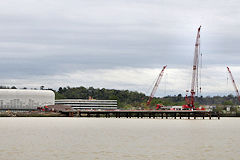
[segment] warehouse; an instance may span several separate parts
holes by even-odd
[[[91,100],[85,99],[59,99],[61,100],[56,100],[55,103],[57,105],[65,105],[70,106],[74,109],[89,110],[113,110],[117,109],[118,103],[117,105],[117,100],[99,100],[89,99]]]
[[[53,91],[47,90],[30,90],[10,89],[0,89],[0,110],[34,110],[38,108],[36,107],[42,107],[48,105],[53,105],[55,102],[55,95]]]

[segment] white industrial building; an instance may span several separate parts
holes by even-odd
[[[53,91],[49,90],[29,90],[11,89],[0,89],[0,110],[9,110],[7,109],[14,110],[33,110],[38,108],[36,107],[43,107],[47,105],[54,105],[55,101],[55,94]]]
[[[58,105],[63,105],[70,106],[74,109],[87,110],[113,110],[117,109],[118,103],[117,105],[117,100],[101,100],[89,99],[91,100],[85,99],[58,99],[60,100],[55,100],[55,104]]]

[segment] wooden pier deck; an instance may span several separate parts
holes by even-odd
[[[126,118],[157,118],[166,119],[170,118],[175,119],[183,119],[181,118],[188,119],[203,119],[207,118],[210,119],[214,118],[216,119],[220,119],[220,116],[218,112],[205,111],[199,110],[192,110],[194,111],[186,110],[68,110],[70,111],[64,110],[66,111],[61,111],[61,113],[67,115],[65,116],[74,117],[72,116],[81,117],[104,117],[108,118],[112,117],[119,118],[123,117]]]

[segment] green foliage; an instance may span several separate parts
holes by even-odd
[[[91,96],[94,99],[103,100],[107,99],[108,100],[118,100],[118,106],[123,109],[141,107],[142,104],[147,101],[147,96],[146,98],[145,94],[134,91],[125,90],[105,89],[106,88],[98,89],[100,88],[95,89],[92,87],[87,88],[80,86],[82,87],[72,87],[74,88],[66,87],[60,87],[56,93],[56,99],[87,99]]]
[[[233,104],[234,103],[230,100],[227,100],[223,102],[223,105],[228,105],[232,106]]]
[[[134,91],[124,90],[106,89],[104,88],[100,89],[98,88],[96,89],[92,87],[86,88],[82,86],[80,87],[74,87],[72,88],[68,86],[69,87],[60,87],[57,92],[55,91],[56,95],[56,99],[88,99],[90,95],[94,99],[102,100],[106,99],[113,100],[118,100],[118,107],[121,109],[154,109],[156,105],[157,104],[161,104],[165,106],[181,106],[185,104],[186,104],[185,99],[181,94],[176,95],[172,96],[166,96],[162,98],[158,98],[154,97],[149,107],[146,104],[148,98],[145,94]],[[217,96],[209,97],[211,96],[203,97],[195,97],[195,103],[196,107],[200,106],[201,105],[234,105],[239,104],[238,99],[232,95],[227,95],[229,96],[222,96],[224,97]]]
[[[55,99],[65,99],[65,96],[58,92],[55,92]]]
[[[226,108],[222,105],[217,105],[216,108],[213,109],[213,111],[221,112]]]
[[[0,89],[18,89],[14,86],[11,87],[7,86],[0,86]]]

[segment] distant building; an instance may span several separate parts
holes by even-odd
[[[206,109],[204,110],[213,111],[214,108],[216,108],[216,106],[206,105],[202,106]]]
[[[91,99],[87,100],[85,99],[61,99],[59,100],[55,100],[55,104],[58,105],[66,105],[70,106],[75,109],[94,110],[112,110],[117,109],[117,100],[99,100]]]
[[[162,106],[161,105],[160,110],[182,110],[182,106]]]
[[[53,91],[47,90],[30,90],[10,89],[0,89],[0,110],[36,110],[38,106],[39,107],[43,107],[47,105],[53,105],[55,101],[55,95]]]
[[[172,106],[172,109],[175,110],[182,110],[184,108],[181,106]]]
[[[226,106],[226,111],[229,112],[230,112],[232,106]]]

